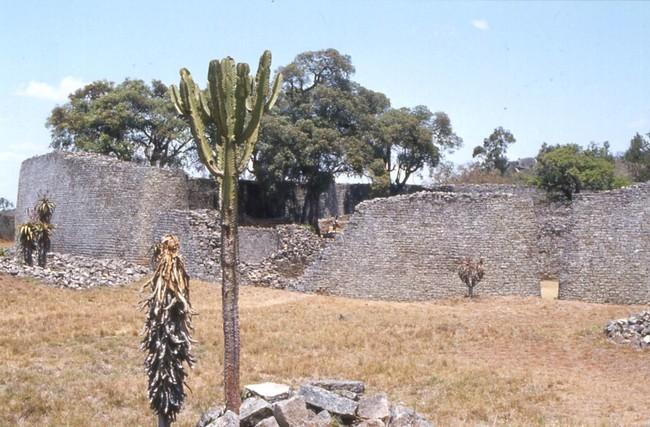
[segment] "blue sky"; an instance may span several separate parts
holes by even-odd
[[[542,142],[586,144],[608,140],[615,151],[624,151],[635,132],[650,133],[650,2],[622,2],[521,2],[337,1],[165,1],[4,1],[0,9],[0,53],[0,195],[15,201],[20,161],[48,151],[50,136],[44,124],[49,112],[78,86],[101,78],[118,82],[127,77],[177,83],[179,67],[189,67],[196,79],[205,79],[209,60],[229,55],[239,61],[255,64],[264,48],[273,51],[275,67],[289,63],[299,52],[333,47],[352,57],[358,83],[386,94],[396,107],[422,105],[447,112],[457,133],[466,141],[463,148],[448,158],[458,163],[471,160],[471,150],[498,125],[510,129],[518,140],[509,153],[511,158],[534,156]]]

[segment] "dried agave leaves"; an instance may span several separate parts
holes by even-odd
[[[183,404],[186,372],[183,364],[186,363],[191,368],[195,361],[191,351],[192,340],[190,332],[192,331],[191,318],[194,313],[190,303],[189,278],[183,261],[179,253],[179,239],[172,235],[167,235],[161,240],[157,254],[157,267],[151,279],[144,285],[143,290],[147,290],[151,293],[141,304],[141,309],[148,311],[142,335],[141,349],[146,352],[145,367],[148,378],[148,390],[150,406],[155,413],[170,421],[174,421]]]

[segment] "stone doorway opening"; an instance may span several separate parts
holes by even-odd
[[[552,278],[548,278],[540,281],[540,294],[543,299],[554,300],[558,299],[559,295],[559,280]]]

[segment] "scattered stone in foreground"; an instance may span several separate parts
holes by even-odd
[[[296,393],[287,385],[272,383],[253,384],[245,386],[245,392],[253,396],[242,401],[239,417],[231,412],[223,413],[223,407],[216,407],[205,413],[196,427],[327,427],[334,425],[364,427],[432,427],[431,423],[412,409],[399,405],[391,405],[385,394],[363,395],[365,387],[362,381],[318,380],[303,384]],[[341,396],[338,392],[350,393],[358,397],[358,401]],[[261,396],[268,395],[270,400],[277,399],[279,395],[288,397],[271,402]]]
[[[211,408],[204,412],[195,427],[206,427],[210,424],[215,421],[224,414],[225,410],[224,406],[216,406]]]
[[[270,403],[273,403],[282,400],[288,399],[291,395],[291,390],[289,386],[270,382],[255,384],[245,386],[245,394],[259,397]]]
[[[387,423],[390,417],[390,407],[387,396],[382,394],[372,396],[364,396],[359,401],[357,412],[358,418],[369,419],[377,419]]]
[[[31,267],[23,264],[17,258],[12,256],[0,257],[0,273],[6,273],[14,276],[35,278],[47,284],[62,288],[81,289],[103,286],[116,286],[133,282],[138,280],[151,272],[147,267],[116,259],[101,259],[57,253],[49,253],[47,267],[43,268],[36,266]]]
[[[239,417],[241,426],[246,427],[254,427],[259,422],[273,415],[273,410],[270,404],[266,401],[257,397],[252,397],[243,401],[241,405]]]
[[[609,339],[619,344],[631,344],[643,349],[650,346],[650,311],[644,311],[637,314],[633,314],[626,318],[615,320],[610,320],[603,330]]]
[[[226,411],[224,415],[218,418],[205,427],[239,427],[240,425],[239,417],[234,413],[230,411]]]
[[[300,387],[299,394],[305,399],[306,403],[317,408],[323,409],[335,415],[343,417],[353,417],[355,414],[357,409],[358,403],[350,399],[341,396],[322,388],[307,384]]]
[[[291,398],[274,404],[274,416],[280,427],[294,427],[308,422],[315,415],[310,411],[307,408],[305,400],[300,396],[295,396]]]

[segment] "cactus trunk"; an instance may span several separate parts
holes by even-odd
[[[238,180],[238,174],[234,173],[234,148],[231,143],[226,143],[224,149],[224,178],[222,182],[222,194],[221,255],[222,281],[223,326],[224,338],[224,381],[227,409],[237,408],[237,414],[241,403],[239,380],[240,330],[239,325],[238,302],[239,291],[238,280]]]
[[[266,50],[261,58],[255,79],[249,75],[250,68],[247,64],[235,64],[232,58],[211,61],[209,66],[207,96],[199,89],[186,69],[180,70],[181,80],[180,88],[172,87],[171,96],[178,112],[187,118],[202,162],[220,185],[222,295],[224,343],[224,384],[227,410],[239,413],[241,402],[239,384],[239,363],[240,341],[238,305],[238,177],[246,168],[256,145],[262,115],[272,107],[278,96],[282,80],[280,75],[276,76],[273,85],[269,85],[271,54]],[[216,132],[206,131],[211,125]]]

